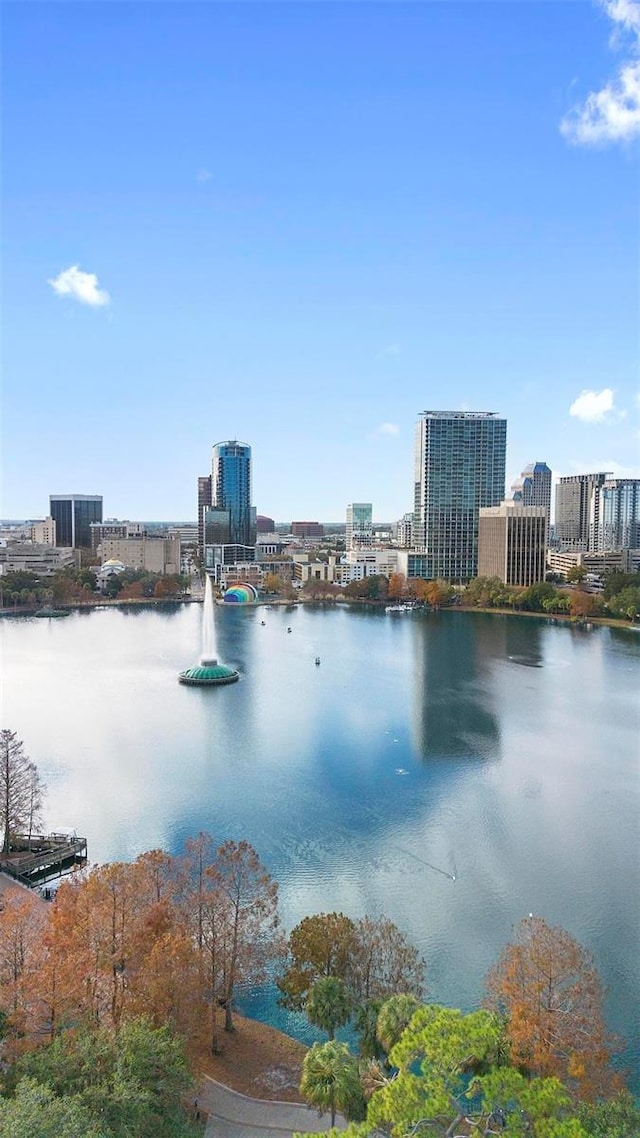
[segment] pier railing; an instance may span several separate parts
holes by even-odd
[[[87,838],[66,834],[54,833],[47,835],[16,835],[12,837],[9,854],[0,854],[0,870],[21,883],[30,887],[39,885],[87,864]]]

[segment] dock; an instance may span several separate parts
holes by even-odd
[[[28,888],[35,888],[87,864],[87,838],[67,834],[53,833],[48,835],[15,835],[12,839],[9,854],[0,854],[0,870]]]

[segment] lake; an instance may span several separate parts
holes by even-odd
[[[2,725],[17,731],[48,787],[46,818],[49,829],[74,829],[88,839],[91,862],[128,859],[151,847],[180,852],[185,838],[206,829],[220,839],[248,839],[280,885],[281,913],[287,930],[307,914],[333,910],[391,917],[426,957],[429,998],[470,1010],[481,999],[483,978],[519,920],[531,912],[565,928],[592,952],[607,989],[608,1022],[628,1041],[627,1060],[632,1066],[640,1050],[639,847],[640,632],[600,627],[587,630],[537,619],[460,612],[400,613],[340,608],[216,607],[217,657],[241,672],[239,683],[214,690],[178,685],[177,672],[199,661],[202,606],[188,605],[78,611],[64,620],[5,619],[0,622],[5,657]],[[271,992],[247,992],[244,1008],[306,1038],[303,1021],[277,1009]]]

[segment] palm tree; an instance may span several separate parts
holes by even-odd
[[[331,1114],[331,1127],[335,1127],[336,1113],[340,1109],[347,1118],[363,1118],[366,1107],[356,1060],[351,1055],[346,1044],[332,1040],[323,1044],[316,1042],[304,1057],[300,1092],[310,1104],[322,1112],[329,1110]]]
[[[337,1028],[345,1024],[351,1015],[352,1007],[352,1000],[345,983],[340,979],[334,976],[320,978],[311,988],[305,1004],[305,1012],[310,1022],[329,1034],[329,1039],[333,1040]]]
[[[377,1038],[388,1054],[397,1042],[412,1018],[415,1012],[421,1005],[419,1000],[414,996],[406,994],[398,994],[391,997],[383,1003],[379,1013],[377,1025]]]

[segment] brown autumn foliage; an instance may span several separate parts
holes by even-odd
[[[589,953],[563,929],[549,926],[541,917],[525,918],[517,927],[515,940],[504,948],[499,960],[487,977],[488,1003],[492,1008],[505,1015],[512,1062],[541,1077],[557,1076],[578,1098],[590,1100],[610,1095],[619,1089],[619,1084],[610,1067],[611,1055],[615,1042],[608,1033],[603,1018],[601,984]]]
[[[232,1005],[235,986],[243,981],[261,982],[267,962],[281,952],[277,912],[277,888],[248,842],[227,842],[216,849],[209,835],[201,835],[187,847],[185,857],[173,857],[160,850],[147,852],[132,863],[112,863],[78,875],[61,885],[53,903],[46,905],[28,894],[7,900],[0,912],[0,1008],[8,1016],[10,1054],[51,1040],[58,1031],[83,1019],[118,1031],[124,1023],[143,1014],[155,1026],[167,1024],[184,1039],[192,1058],[205,1049],[218,1050],[217,1009],[225,1004],[227,1030],[233,1030]]]
[[[403,573],[392,573],[389,578],[388,595],[388,599],[403,599],[407,594],[407,580]]]

